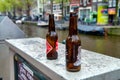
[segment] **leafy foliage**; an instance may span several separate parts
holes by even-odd
[[[0,11],[2,12],[6,12],[4,11],[9,10],[8,7],[9,5],[10,7],[10,4],[3,0],[0,0]]]
[[[0,0],[0,12],[1,12],[5,13],[10,12],[15,16],[16,16],[16,11],[22,14],[22,11],[26,12],[27,15],[30,16],[30,11],[32,6],[35,6],[33,5],[35,1],[38,1],[36,0]],[[57,3],[61,3],[62,5],[62,9],[63,11],[63,7],[66,5],[63,5],[67,2],[69,2],[69,0],[40,0],[40,3],[45,3],[49,1],[52,3],[50,4]]]
[[[4,12],[2,13],[9,12],[15,12],[12,14],[15,14],[17,10],[22,11],[22,10],[26,10],[27,14],[29,15],[31,7],[34,2],[34,0],[0,0],[0,12]]]

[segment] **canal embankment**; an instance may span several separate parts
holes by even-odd
[[[107,26],[100,26],[103,27],[105,31],[105,35],[113,35],[120,36],[120,25],[113,26],[109,25]],[[55,27],[57,27],[57,29],[63,30],[68,29],[69,22],[67,21],[68,22],[60,23],[56,22],[59,24]],[[25,24],[29,24],[37,26],[37,22],[31,21],[26,21],[22,23]],[[85,26],[91,26],[89,25],[82,25]],[[97,28],[97,25],[93,25],[96,26]],[[60,28],[60,26],[61,26],[61,27]]]
[[[113,35],[120,36],[120,25],[115,25],[117,26],[103,26],[107,32],[108,35]]]

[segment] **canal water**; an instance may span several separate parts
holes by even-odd
[[[105,36],[107,37],[103,36],[97,36],[93,35],[81,34],[80,33],[78,34],[81,40],[83,50],[84,49],[90,50],[92,51],[107,55],[112,56],[118,58],[120,58],[120,36]],[[48,30],[47,28],[44,28],[36,26],[30,25],[31,24],[25,25],[26,24],[22,25],[19,25],[20,28],[26,33],[26,37],[40,37],[45,39],[46,38],[46,34]],[[57,30],[58,38],[59,36],[58,41],[61,42],[66,39],[66,38],[68,34],[68,30]]]

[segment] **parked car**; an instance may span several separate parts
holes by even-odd
[[[15,20],[18,20],[22,18],[22,16],[17,16],[16,15]]]
[[[34,16],[32,19],[32,21],[38,21],[39,17],[38,16]]]
[[[23,23],[25,21],[30,21],[31,19],[31,18],[27,16],[23,16],[22,18],[15,21],[15,23]]]

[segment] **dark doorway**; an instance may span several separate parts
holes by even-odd
[[[114,15],[109,15],[109,24],[113,25],[113,23]]]

